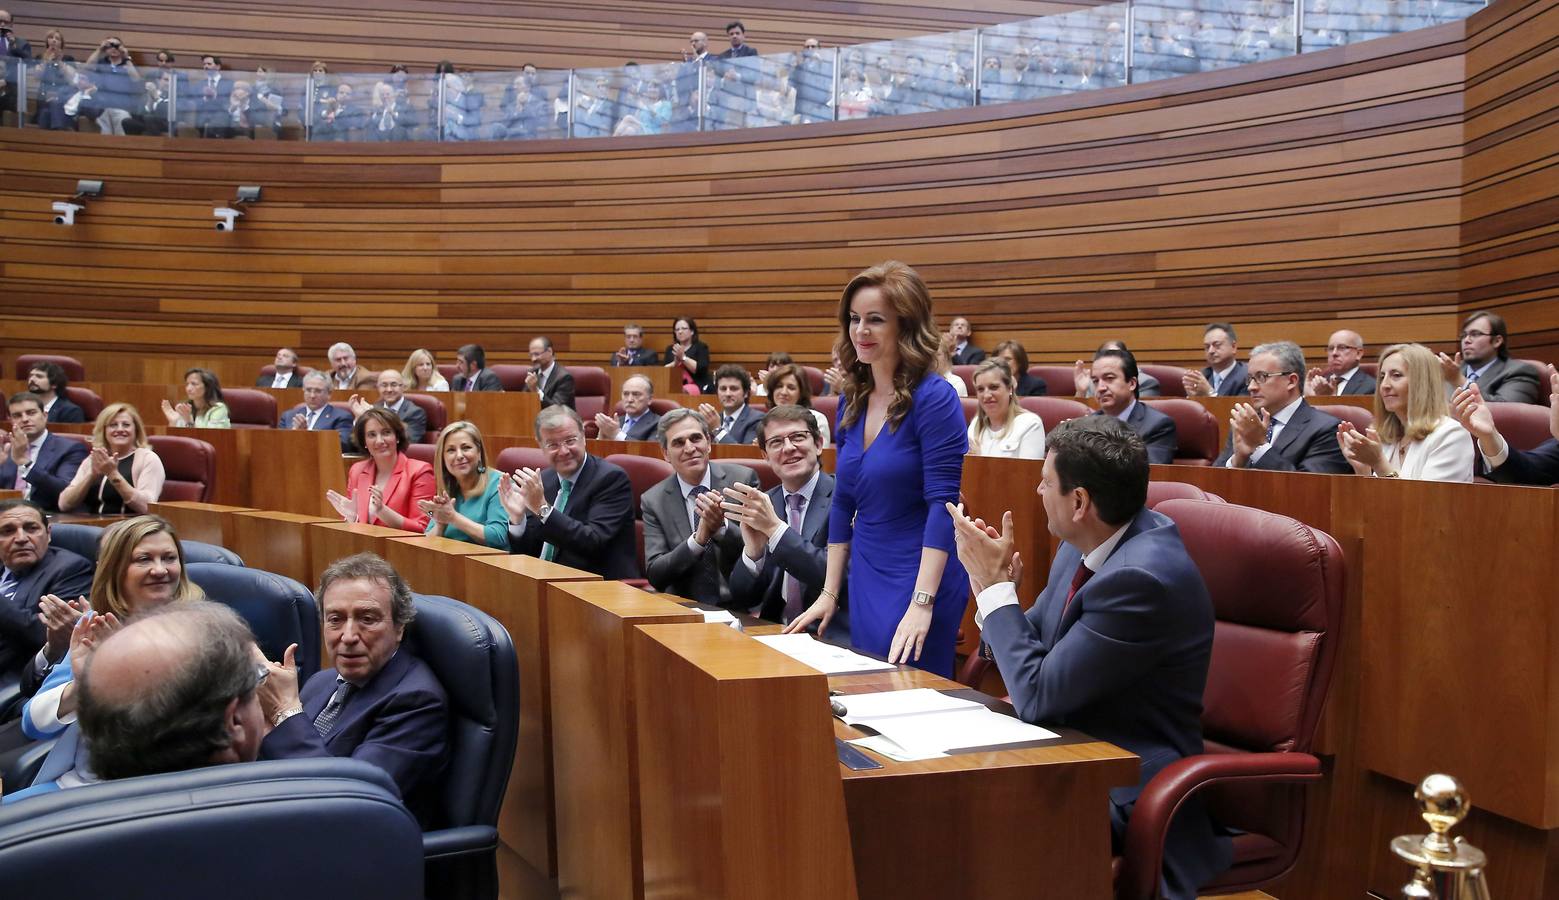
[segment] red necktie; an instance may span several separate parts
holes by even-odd
[[[1095,573],[1080,561],[1078,568],[1073,577],[1070,589],[1063,607],[1062,616],[1063,621],[1073,599],[1081,588]]]

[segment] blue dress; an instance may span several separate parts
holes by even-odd
[[[915,589],[922,547],[945,550],[949,554],[934,604],[932,621],[919,661],[910,664],[947,677],[953,676],[956,638],[969,598],[969,581],[956,553],[952,521],[943,503],[959,501],[963,458],[969,446],[962,407],[954,388],[943,378],[931,372],[915,387],[911,409],[895,431],[884,425],[869,449],[863,450],[865,414],[847,427],[836,427],[836,486],[829,521],[829,543],[851,543],[848,582],[852,644],[861,650],[885,657]]]
[[[473,498],[457,497],[454,504],[456,511],[483,526],[486,546],[507,550],[509,546],[508,534],[509,522],[507,511],[503,508],[499,492],[501,474],[489,469],[484,476],[486,480],[482,493]],[[476,543],[465,533],[453,525],[443,526],[430,518],[425,534],[441,536],[454,540]]]

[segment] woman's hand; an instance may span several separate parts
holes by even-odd
[[[1362,475],[1383,474],[1384,458],[1382,443],[1376,430],[1372,426],[1362,433],[1350,423],[1344,422],[1339,426],[1338,433],[1339,446],[1345,458],[1356,473]]]
[[[329,489],[326,496],[327,500],[342,518],[344,522],[351,523],[357,521],[355,500]]]
[[[448,525],[453,522],[457,513],[453,500],[447,493],[440,492],[430,500],[419,501],[419,508],[434,521],[441,525]]]
[[[369,503],[368,518],[370,522],[382,519],[382,515],[384,511],[383,489],[378,485],[374,485],[370,487],[368,499]]]
[[[892,639],[887,661],[894,664],[906,664],[919,661],[932,620],[933,605],[921,605],[911,602],[903,615]]]
[[[180,420],[179,413],[175,408],[168,400],[164,399],[161,404],[161,409],[170,427],[176,427],[180,425]]]
[[[115,473],[117,466],[115,458],[110,454],[106,448],[95,447],[91,450],[90,459],[91,469],[94,475],[105,478],[110,477]]]
[[[783,634],[802,633],[814,622],[818,622],[818,637],[822,636],[837,609],[837,597],[830,591],[825,589],[806,611],[792,620],[783,630]]]

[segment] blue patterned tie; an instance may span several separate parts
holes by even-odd
[[[314,722],[315,727],[322,737],[328,737],[332,731],[346,701],[355,686],[338,676],[338,686],[331,698]]]

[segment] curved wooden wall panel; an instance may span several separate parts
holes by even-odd
[[[1466,304],[1491,302],[1510,312],[1517,349],[1551,349],[1553,229],[1554,4],[1510,1],[1471,20],[1325,53],[1073,98],[926,116],[715,135],[520,144],[348,146],[131,139],[0,131],[0,268],[8,304],[33,311],[0,323],[5,350],[55,348],[88,358],[94,379],[162,379],[196,359],[246,381],[278,344],[297,345],[314,365],[334,339],[350,339],[368,362],[398,364],[412,346],[431,345],[445,360],[460,342],[482,341],[497,361],[519,360],[531,335],[549,333],[569,364],[599,363],[620,343],[619,324],[635,319],[664,347],[674,315],[695,315],[717,358],[756,366],[771,349],[788,349],[810,363],[826,360],[839,288],[858,269],[891,256],[915,264],[932,284],[940,315],[968,314],[986,347],[1007,335],[1022,339],[1036,362],[1070,362],[1109,336],[1123,336],[1146,362],[1192,362],[1206,320],[1236,321],[1243,344],[1293,337],[1317,355],[1329,332],[1346,323],[1375,346],[1398,340],[1448,341]],[[70,230],[51,225],[47,211],[81,177],[104,177],[109,189]],[[215,233],[210,209],[239,183],[264,184],[266,194],[233,235]],[[1476,135],[1467,133],[1463,104],[1472,103]]]

